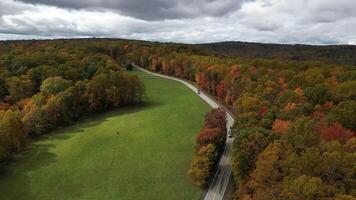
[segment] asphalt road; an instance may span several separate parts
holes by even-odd
[[[231,174],[231,166],[230,157],[232,142],[233,139],[227,137],[226,141],[226,145],[223,154],[220,159],[218,167],[213,179],[207,192],[205,195],[204,200],[222,200],[230,178]],[[142,68],[136,65],[132,65],[142,71],[152,75],[168,79],[174,80],[180,82],[185,85],[192,90],[211,106],[211,107],[216,108],[220,107],[214,100],[207,95],[202,92],[198,93],[198,89],[190,83],[180,79],[152,72]],[[230,129],[234,122],[233,117],[226,111],[227,117],[227,129],[230,133]]]

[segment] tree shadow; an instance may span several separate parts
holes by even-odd
[[[50,133],[46,136],[55,139],[68,139],[70,136],[67,134],[63,135],[62,132],[77,133],[83,132],[86,130],[85,129],[97,126],[107,121],[111,118],[119,115],[122,116],[131,114],[139,112],[143,110],[154,109],[152,108],[158,107],[164,105],[164,103],[163,102],[151,101],[145,101],[145,102],[138,104],[115,109],[99,113],[94,114],[89,116],[86,116],[66,127],[58,128]]]
[[[41,168],[56,162],[56,154],[50,152],[49,149],[53,148],[56,145],[51,145],[39,143],[34,143],[28,147],[19,154],[14,157],[11,161],[7,162],[5,166],[4,165],[0,171],[0,199],[5,200],[32,199],[36,199],[36,197],[31,190],[31,179],[29,175],[32,172],[37,170]]]

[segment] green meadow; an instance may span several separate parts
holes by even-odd
[[[135,71],[130,73],[137,74],[145,84],[146,89],[145,102],[141,105],[126,107],[92,116],[81,120],[69,127],[60,129],[49,134],[48,137],[37,140],[30,145],[3,168],[0,173],[0,200],[73,200],[77,199],[90,200],[135,200],[168,200],[182,200],[199,199],[203,191],[194,185],[188,177],[187,173],[194,150],[194,142],[195,136],[202,127],[204,114],[211,108],[195,94],[183,85],[177,82],[156,77]]]

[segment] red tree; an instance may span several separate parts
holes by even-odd
[[[289,121],[285,121],[280,119],[276,119],[273,124],[272,126],[272,130],[277,133],[284,133],[288,128],[291,122]]]
[[[223,141],[222,133],[221,129],[217,128],[204,128],[204,129],[200,131],[196,138],[197,147],[195,148],[199,149],[203,146],[210,144],[212,144],[217,147],[221,145]]]
[[[10,109],[11,105],[7,103],[0,102],[0,112],[2,110],[6,111]]]
[[[315,127],[316,131],[322,136],[320,137],[326,141],[331,141],[336,140],[343,143],[356,136],[356,132],[346,129],[339,123],[336,122],[328,126],[329,125],[324,124],[320,124]]]
[[[220,99],[224,99],[225,97],[225,90],[224,81],[221,81],[216,87],[216,93],[218,98]]]
[[[205,127],[208,128],[219,128],[224,133],[226,133],[226,113],[222,108],[218,108],[212,110],[205,115]]]
[[[269,110],[266,106],[264,106],[260,108],[257,113],[260,117],[264,116]]]

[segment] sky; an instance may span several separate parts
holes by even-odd
[[[27,39],[102,37],[132,39],[169,42],[198,43],[203,43],[225,41],[239,41],[294,44],[296,43],[324,45],[329,44],[356,44],[356,0],[0,0],[0,40]]]

